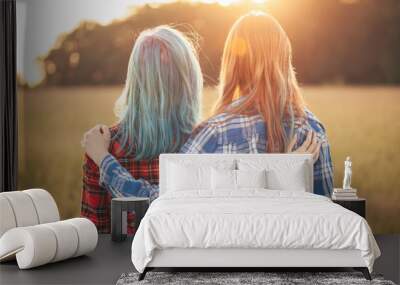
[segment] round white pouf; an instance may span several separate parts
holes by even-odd
[[[72,229],[70,224],[65,221],[58,222],[50,223],[42,225],[52,230],[56,237],[57,245],[57,251],[54,257],[51,261],[54,262],[70,258],[70,257],[74,256],[78,248],[78,233],[73,229]]]
[[[87,253],[95,249],[97,245],[98,239],[98,234],[96,226],[89,219],[83,218],[72,218],[74,219],[65,220],[64,222],[71,224],[76,230],[78,234],[79,242],[78,248],[74,256],[74,257],[82,255]]]
[[[95,226],[90,220],[83,218],[76,218],[68,220],[26,227],[18,227],[7,231],[0,239],[0,261],[10,259],[15,255],[20,269],[26,269],[36,267],[51,262],[55,262],[82,255],[94,250],[97,244],[98,238],[97,230]]]
[[[17,227],[16,222],[13,210],[10,203],[7,198],[4,197],[0,195],[0,237],[8,230]]]
[[[21,192],[28,194],[32,200],[34,204],[39,220],[39,224],[49,223],[52,222],[59,221],[60,219],[58,208],[53,198],[50,193],[45,190],[41,189],[28,189]]]
[[[11,192],[6,192],[0,193],[1,196],[6,198],[9,202],[14,214],[17,228],[18,227],[31,226],[39,223],[38,216],[33,202],[29,195],[21,191],[15,191]]]
[[[20,269],[26,269],[42,265],[51,262],[57,250],[57,242],[54,233],[48,228],[42,227],[40,224],[35,226],[14,228],[6,232],[0,239],[0,260],[5,259],[9,259],[15,254],[17,262]]]
[[[33,225],[54,222],[60,219],[58,208],[51,194],[45,190],[41,189],[28,189],[30,190],[5,192],[0,193],[0,237],[8,230],[15,227],[31,226]]]

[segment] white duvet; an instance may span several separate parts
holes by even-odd
[[[141,273],[152,258],[155,249],[176,248],[234,248],[339,249],[359,249],[367,267],[372,272],[374,260],[380,255],[380,251],[365,219],[354,213],[341,207],[325,197],[305,192],[266,190],[249,189],[245,190],[207,195],[204,191],[201,195],[196,191],[191,191],[166,193],[153,202],[141,223],[134,238],[132,246],[132,261],[136,269]]]

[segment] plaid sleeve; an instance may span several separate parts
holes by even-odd
[[[331,158],[330,147],[327,140],[321,144],[320,154],[318,159],[314,165],[314,193],[331,197],[333,189],[333,167]]]
[[[304,141],[309,131],[314,131],[317,135],[318,140],[321,144],[320,152],[318,160],[314,163],[314,167],[313,171],[314,177],[314,193],[325,196],[330,197],[333,190],[333,167],[330,150],[330,146],[326,135],[325,130],[321,124],[317,122],[313,122],[308,125],[298,129],[297,131],[298,141],[295,148],[298,148]]]
[[[210,124],[205,124],[198,127],[196,131],[191,135],[187,141],[182,147],[180,151],[182,153],[193,153],[197,154],[206,153],[214,153],[217,148],[217,144],[218,140],[217,131],[216,127]]]
[[[113,156],[109,154],[103,160],[100,165],[100,184],[110,191],[112,197],[129,197],[133,196],[140,197],[149,197],[151,201],[152,201],[158,197],[159,189],[158,185],[152,184],[143,179],[137,179],[133,178],[131,174],[123,167],[120,164]]]
[[[96,164],[85,154],[83,166],[83,183],[82,187],[81,208],[81,216],[85,217],[89,219],[95,224],[97,228],[100,233],[109,233],[110,229],[109,210],[109,205],[111,198],[107,190],[99,185],[99,170]]]

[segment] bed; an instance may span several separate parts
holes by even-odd
[[[160,157],[160,197],[151,204],[137,231],[132,244],[132,261],[135,267],[140,273],[139,280],[143,279],[147,271],[155,268],[190,267],[232,267],[240,270],[244,268],[297,267],[351,267],[362,271],[366,278],[370,280],[374,261],[381,254],[366,220],[360,216],[332,202],[329,198],[313,194],[313,163],[310,155],[301,154],[163,154]]]

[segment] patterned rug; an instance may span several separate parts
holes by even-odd
[[[148,272],[144,280],[138,281],[139,273],[134,273],[122,274],[116,285],[129,285],[138,284],[142,285],[149,284],[154,284],[161,285],[168,284],[175,285],[198,284],[227,285],[240,285],[255,284],[278,285],[317,284],[338,285],[363,284],[396,285],[392,281],[384,280],[381,275],[372,275],[373,281],[366,280],[360,272]]]

